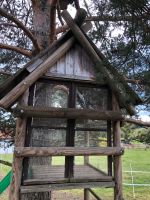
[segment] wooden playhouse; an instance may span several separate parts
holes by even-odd
[[[65,34],[49,48],[45,50],[33,59],[1,88],[1,95],[0,106],[5,109],[11,111],[17,118],[12,180],[10,190],[10,200],[29,199],[42,199],[39,194],[48,193],[53,190],[72,189],[83,189],[84,193],[84,199],[89,200],[89,192],[97,199],[101,199],[91,188],[105,187],[107,188],[114,187],[114,200],[122,200],[122,180],[121,157],[123,150],[121,146],[120,123],[124,118],[120,109],[125,109],[129,114],[134,115],[133,106],[139,103],[140,99],[127,84],[124,79],[118,72],[105,58],[85,33],[91,28],[91,24],[87,23],[81,26],[84,18],[84,11],[80,9],[74,21],[67,11],[63,11],[62,15],[68,25],[70,30]],[[104,155],[107,160],[107,166],[103,172],[101,169],[101,162],[97,168],[91,161],[93,156],[97,156],[97,161]],[[106,145],[102,146],[98,139],[101,133],[107,138]],[[77,163],[78,156],[83,156],[82,163]],[[58,155],[60,157],[61,163],[56,164]],[[44,199],[51,199],[49,195]]]

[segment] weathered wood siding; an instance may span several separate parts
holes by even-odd
[[[67,78],[79,79],[88,80],[93,80],[94,78],[94,65],[93,63],[82,47],[77,44],[75,44],[62,58],[58,60],[56,64],[46,73],[46,76],[62,77]]]

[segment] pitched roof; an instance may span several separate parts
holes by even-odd
[[[89,23],[82,29],[76,24],[67,11],[63,11],[62,15],[67,23],[71,31],[69,31],[65,34],[57,41],[53,45],[42,52],[25,65],[23,69],[19,70],[14,77],[9,80],[5,85],[0,88],[0,106],[7,109],[18,100],[18,99],[25,91],[27,89],[51,67],[59,59],[71,48],[75,41],[75,37],[79,43],[84,49],[93,61],[95,65],[96,73],[102,73],[107,83],[117,97],[121,106],[126,108],[130,114],[134,114],[132,107],[134,105],[141,103],[141,99],[137,95],[126,82],[123,77],[117,70],[117,69],[112,66],[105,57],[98,49],[95,45],[88,37],[83,30],[89,28]],[[30,66],[34,70],[30,73],[26,68]],[[77,11],[82,13],[81,10]]]

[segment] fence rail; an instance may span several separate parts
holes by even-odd
[[[135,183],[134,175],[135,173],[142,174],[150,174],[150,172],[148,171],[137,171],[133,170],[132,165],[130,162],[130,170],[128,171],[123,171],[123,173],[130,173],[131,177],[131,183],[123,183],[123,186],[127,186],[132,187],[133,197],[134,200],[136,197],[136,191],[135,187],[150,187],[150,183]]]

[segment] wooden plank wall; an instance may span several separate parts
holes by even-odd
[[[82,47],[77,44],[76,44],[60,59],[59,59],[57,63],[51,68],[50,68],[46,74],[46,76],[63,77],[76,79],[91,80],[94,78],[94,64],[86,53]]]

